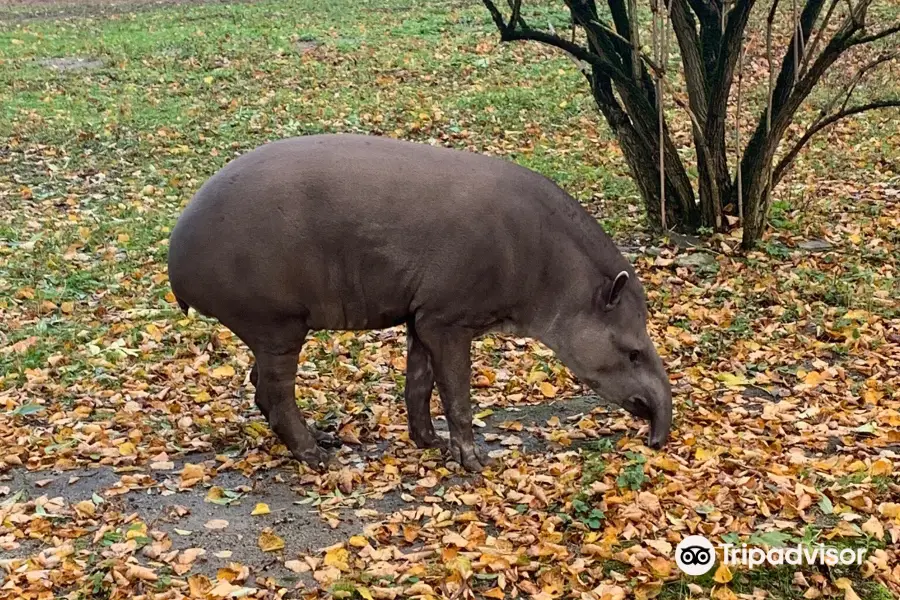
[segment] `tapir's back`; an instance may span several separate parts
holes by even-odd
[[[170,243],[169,275],[175,295],[202,312],[225,320],[220,313],[238,306],[246,313],[264,305],[267,311],[289,313],[302,307],[311,328],[358,329],[384,327],[405,321],[412,307],[452,289],[458,295],[475,294],[500,304],[517,295],[526,282],[518,265],[534,265],[538,257],[529,257],[529,246],[539,251],[543,212],[533,201],[538,187],[554,188],[547,179],[509,162],[471,153],[370,136],[324,135],[288,139],[267,144],[230,162],[200,189],[175,226]]]

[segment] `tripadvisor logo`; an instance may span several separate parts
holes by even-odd
[[[675,560],[679,568],[688,575],[697,576],[705,574],[711,569],[715,562],[716,555],[715,550],[712,544],[707,538],[697,535],[693,535],[685,538],[680,542],[676,548]]]
[[[849,548],[839,549],[822,545],[811,546],[777,547],[766,550],[756,547],[748,547],[746,543],[739,546],[733,544],[723,544],[719,546],[722,551],[724,565],[744,565],[751,569],[766,564],[773,566],[787,565],[819,564],[833,567],[839,565],[845,566],[862,564],[867,550],[863,548]],[[683,539],[676,548],[675,559],[678,566],[684,573],[694,576],[702,575],[710,571],[716,562],[716,552],[712,543],[704,536],[692,535]]]

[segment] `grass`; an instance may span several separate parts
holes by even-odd
[[[735,573],[729,587],[733,593],[752,595],[757,589],[767,592],[766,598],[773,600],[803,600],[805,588],[794,583],[795,567],[786,565],[779,567],[769,567]],[[657,598],[661,600],[679,600],[692,597],[689,586],[690,582],[708,589],[716,586],[712,571],[706,575],[695,578],[687,578],[665,584]],[[852,580],[854,590],[861,600],[893,600],[893,595],[883,585],[856,577]],[[835,572],[831,575],[835,579],[846,575],[841,572]]]
[[[512,52],[494,53],[492,25],[478,6],[464,8],[431,1],[414,11],[407,2],[388,0],[348,21],[345,6],[271,0],[252,4],[176,6],[161,10],[67,20],[15,20],[24,7],[7,9],[8,25],[0,30],[0,140],[16,155],[15,180],[3,179],[1,203],[14,207],[0,219],[1,252],[16,254],[15,260],[4,260],[0,287],[27,304],[74,302],[78,307],[95,303],[97,290],[107,290],[138,309],[165,310],[164,262],[168,230],[196,187],[234,155],[274,138],[328,131],[378,132],[425,141],[441,136],[450,145],[515,156],[518,161],[559,181],[578,196],[589,198],[599,189],[634,194],[623,165],[600,154],[579,121],[597,122],[580,79],[560,56],[530,57],[523,66]],[[35,334],[53,334],[65,339],[78,332],[57,332],[58,322],[41,318],[5,332],[11,343]],[[0,356],[0,368],[20,373],[46,357],[53,348],[41,346],[26,356]],[[65,57],[87,57],[103,62],[100,68],[64,71],[47,68],[42,62]],[[87,338],[105,334],[87,322]],[[624,219],[608,214],[608,224],[624,224]],[[592,133],[609,145],[609,135]],[[559,109],[560,98],[567,98],[567,108]],[[21,157],[24,145],[36,149]]]

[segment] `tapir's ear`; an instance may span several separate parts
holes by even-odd
[[[617,306],[621,298],[623,290],[629,279],[629,274],[625,271],[621,271],[614,280],[611,287],[605,303],[605,310],[609,310]]]

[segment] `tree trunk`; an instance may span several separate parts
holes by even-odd
[[[610,79],[601,75],[593,74],[587,77],[591,83],[592,92],[599,109],[611,127],[619,142],[624,156],[634,178],[647,211],[648,224],[654,229],[659,230],[663,226],[660,222],[661,208],[658,161],[648,158],[658,156],[658,145],[655,137],[643,135],[615,97]],[[665,195],[666,223],[676,224],[686,232],[694,232],[702,225],[699,209],[686,173],[682,168],[683,176],[680,180],[667,177]],[[670,152],[675,152],[673,144]]]

